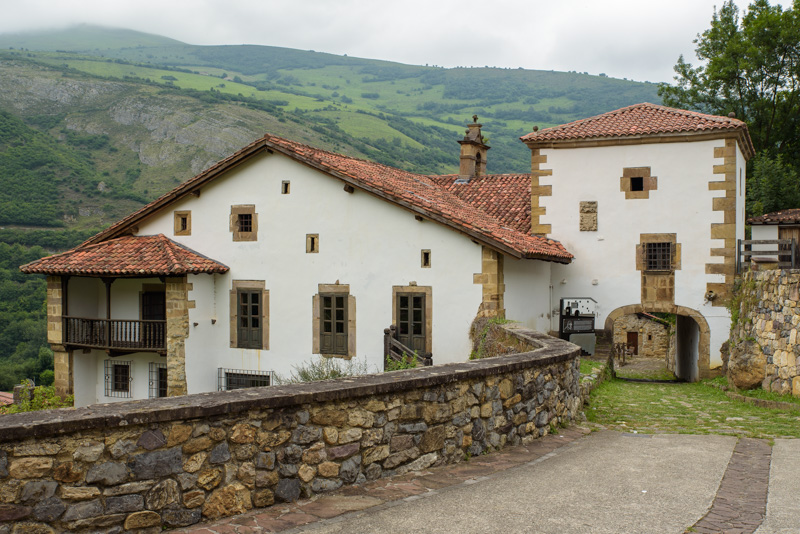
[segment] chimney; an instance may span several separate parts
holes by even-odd
[[[460,178],[465,180],[485,174],[486,170],[486,166],[487,152],[490,147],[485,144],[481,131],[482,124],[477,123],[478,115],[473,115],[473,123],[468,125],[464,139],[457,142],[461,145],[460,158],[460,167],[459,172]]]

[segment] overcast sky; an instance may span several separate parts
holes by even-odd
[[[127,28],[161,35],[192,44],[263,44],[421,65],[460,66],[488,66],[584,72],[651,82],[672,81],[674,64],[681,53],[691,62],[695,62],[693,39],[708,27],[715,7],[722,4],[722,0],[415,0],[394,1],[378,0],[0,0],[0,33],[52,28],[81,23]],[[740,9],[748,4],[739,0]]]

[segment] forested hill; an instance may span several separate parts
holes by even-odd
[[[587,74],[485,67],[444,69],[266,46],[194,46],[163,37],[126,30],[81,26],[65,30],[16,35],[0,35],[0,243],[17,244],[24,248],[0,248],[0,290],[3,300],[22,294],[42,295],[43,281],[32,276],[30,288],[17,276],[15,262],[75,245],[100,228],[120,218],[267,132],[315,146],[427,174],[456,172],[463,127],[477,114],[492,147],[488,162],[489,173],[529,171],[530,151],[517,139],[537,125],[545,128],[643,101],[659,102],[656,85]],[[32,309],[26,300],[24,306],[0,310],[0,389],[7,389],[9,381],[40,372],[44,361],[30,364],[44,338],[43,308]]]

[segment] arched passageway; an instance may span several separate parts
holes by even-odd
[[[710,370],[710,329],[706,320],[698,311],[682,306],[674,306],[670,309],[651,310],[639,304],[634,304],[620,307],[614,310],[606,317],[605,330],[613,335],[615,320],[624,316],[639,313],[667,312],[677,315],[675,344],[676,348],[674,371],[678,378],[689,381],[697,381],[700,377],[708,374]]]

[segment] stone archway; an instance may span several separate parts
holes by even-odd
[[[613,333],[614,321],[622,316],[638,313],[668,312],[679,316],[678,328],[678,351],[684,352],[676,357],[676,375],[689,381],[693,381],[710,376],[710,329],[704,316],[696,310],[682,306],[673,305],[667,309],[661,307],[657,310],[651,309],[641,304],[633,304],[617,308],[607,315],[604,326],[606,332]],[[697,365],[693,369],[688,365],[690,360]],[[693,354],[686,354],[690,349]]]

